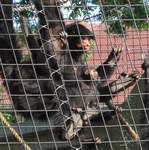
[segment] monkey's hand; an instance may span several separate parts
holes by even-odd
[[[67,131],[65,133],[65,139],[70,140],[75,136],[77,135],[77,134],[81,129],[83,125],[83,121],[81,117],[80,113],[72,113],[72,121],[71,119],[67,127]]]
[[[114,47],[113,47],[111,52],[106,61],[104,64],[106,64],[110,66],[111,68],[115,66],[116,66],[116,65],[120,58],[122,52],[122,48]]]
[[[97,80],[98,78],[98,72],[94,69],[89,69],[91,70],[87,69],[85,71],[85,75],[89,75],[92,80]]]
[[[60,38],[63,44],[67,44],[67,39],[68,35],[67,32],[63,32],[63,31],[59,33]]]
[[[56,133],[59,139],[60,138],[62,140],[70,140],[77,135],[77,134],[81,129],[83,125],[83,120],[81,116],[82,110],[82,108],[79,112],[79,109],[75,109],[77,110],[72,110],[71,116],[67,117],[61,114],[61,112],[57,112],[54,116],[54,125],[56,126],[60,126],[56,128]]]

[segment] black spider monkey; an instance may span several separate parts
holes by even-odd
[[[143,65],[142,63],[142,68],[144,71],[144,76],[145,78],[144,83],[145,87],[144,85],[144,90],[143,101],[145,109],[141,114],[140,121],[142,125],[140,128],[140,135],[141,145],[143,149],[144,150],[148,150],[149,148],[149,127],[148,122],[149,112],[148,108],[149,110],[149,57],[147,58],[145,58]],[[146,114],[145,112],[146,110]]]
[[[97,67],[97,68],[93,70],[96,72],[96,76],[98,76],[98,80],[97,81],[97,77],[95,81],[93,81],[92,76],[90,73],[88,66],[84,65],[83,58],[84,53],[88,52],[87,51],[85,47],[88,47],[88,44],[87,46],[84,44],[88,43],[87,44],[89,43],[90,40],[94,40],[94,37],[91,31],[84,26],[80,24],[74,24],[76,23],[66,26],[66,32],[68,35],[68,39],[67,37],[68,43],[68,50],[64,50],[66,51],[66,53],[64,52],[63,62],[66,67],[65,66],[65,71],[63,72],[64,76],[64,79],[68,80],[69,84],[73,84],[72,80],[76,78],[82,83],[83,80],[84,85],[87,85],[91,91],[92,87],[92,83],[95,83],[97,87],[97,90],[99,93],[108,94],[110,95],[110,91],[112,89],[109,88],[105,79],[110,77],[114,71],[116,65],[120,58],[120,55],[122,51],[120,48],[113,48],[110,54],[105,62]],[[105,98],[101,96],[100,97],[100,102],[104,102],[107,100],[111,99],[111,96],[106,95],[106,97]],[[122,86],[119,90],[118,88],[116,92],[120,92],[118,91],[121,90]],[[73,70],[72,71],[68,71],[69,69],[69,67]],[[84,42],[83,44],[83,41],[88,41],[88,42]],[[73,65],[74,68],[71,68]],[[112,85],[113,83],[109,84]],[[72,66],[69,66],[71,64]],[[115,92],[113,91],[111,91],[111,92]],[[70,78],[70,83],[69,81]],[[129,86],[131,85],[126,85]]]
[[[110,77],[112,74],[120,57],[121,51],[121,49],[117,48],[113,48],[113,49],[110,54],[106,61],[101,65],[98,66],[94,71],[96,74],[98,79],[94,80],[93,80],[88,67],[85,66],[82,58],[88,49],[89,42],[90,40],[94,40],[94,37],[92,33],[87,28],[80,24],[72,24],[67,26],[66,27],[66,31],[68,35],[68,51],[67,49],[65,53],[64,51],[64,57],[65,55],[63,62],[66,67],[64,67],[64,72],[63,72],[66,88],[68,92],[69,96],[71,100],[71,107],[75,109],[80,108],[87,114],[88,118],[86,121],[90,120],[94,120],[96,115],[101,113],[98,111],[100,110],[99,106],[101,102],[105,102],[111,100],[111,94],[117,93],[122,90],[123,90],[123,86],[120,86],[122,87],[116,89],[116,91],[112,89],[112,86],[116,84],[116,83],[120,84],[124,81],[120,82],[118,80],[113,82],[108,85],[105,79]],[[123,74],[120,76],[123,77],[125,83],[126,80],[126,83],[124,87],[127,87],[133,84],[136,79],[136,78],[135,74],[131,74],[128,78]],[[101,119],[111,119],[111,118],[114,113],[115,112],[104,112],[103,114],[104,118],[98,115],[98,120],[104,121]],[[131,79],[131,82],[129,82],[129,79]],[[93,112],[94,109],[94,114]]]
[[[49,40],[50,36],[47,37],[46,33],[51,32],[51,28],[56,35],[59,31],[59,28],[53,29],[55,26],[52,24],[49,29],[42,29],[41,33],[42,39],[39,43],[32,34],[27,38],[30,49],[32,49],[31,54],[31,60],[27,61],[21,61],[21,50],[12,50],[17,48],[15,38],[14,36],[13,47],[8,35],[7,37],[5,36],[0,37],[0,43],[1,71],[2,77],[5,81],[4,84],[6,85],[14,104],[15,108],[25,116],[27,117],[31,115],[39,119],[44,119],[53,115],[55,110],[59,109],[59,99],[64,100],[69,98],[70,105],[66,104],[62,106],[62,110],[66,116],[71,116],[69,105],[74,110],[74,114],[79,115],[79,119],[83,119],[82,116],[85,117],[86,109],[93,110],[98,113],[98,103],[102,101],[108,100],[111,98],[108,96],[102,96],[99,94],[109,94],[110,90],[108,86],[101,86],[99,81],[96,83],[95,90],[91,84],[86,81],[91,78],[90,74],[86,74],[86,69],[83,67],[81,67],[75,72],[73,67],[66,66],[61,68],[62,74],[55,72],[58,68],[57,60],[53,57],[47,61],[47,55],[52,55],[53,47],[50,42],[48,43],[42,42],[45,40]],[[69,36],[74,33],[74,35],[78,35],[78,31],[82,35],[86,35],[81,37],[83,39],[93,39],[92,33],[88,29],[83,26],[79,24],[77,28],[77,30],[75,23],[65,28],[68,35],[68,43],[70,51],[69,54],[67,50],[61,57],[62,64],[72,65],[71,57],[73,58],[74,64],[78,65],[82,65],[81,58],[84,53],[84,47],[76,45],[81,44],[79,36],[79,43],[75,43],[71,44],[72,41],[78,40],[78,37],[76,38]],[[63,76],[66,90],[68,94],[67,96],[64,89],[60,87],[55,95],[55,91],[58,86],[63,84],[62,80],[61,75]],[[71,132],[69,136],[70,127],[63,137],[67,139],[71,139],[75,134]],[[102,65],[96,69],[98,74],[101,78],[106,76],[103,75],[103,70]],[[3,27],[6,26],[6,21],[1,22],[0,31],[4,31],[3,33],[10,33],[6,30],[3,30]],[[113,60],[114,51],[112,52],[105,63],[106,65]],[[45,25],[44,17],[40,17],[40,25]],[[112,72],[114,67],[110,68],[105,69],[106,73]],[[73,126],[74,121],[72,120],[67,122],[68,126]],[[13,34],[14,32],[12,29],[12,21],[10,21],[8,26],[12,31]],[[44,48],[47,51],[43,51],[40,47],[41,47],[40,43],[42,43]],[[135,80],[136,78],[132,76],[131,79],[131,85]],[[81,114],[83,111],[83,116],[78,112],[77,108],[81,108]],[[86,114],[91,117],[99,113],[91,114]],[[7,14],[9,19],[11,20],[11,13]],[[0,18],[4,18],[1,10]],[[80,79],[79,84],[76,78]],[[59,45],[59,40],[57,40],[57,45]],[[130,85],[128,81],[126,86]],[[74,51],[79,49],[80,52]],[[33,67],[32,60],[35,64]],[[73,132],[78,132],[78,129]],[[81,123],[83,127],[83,120]],[[75,58],[77,54],[78,58]],[[43,63],[40,66],[39,63]],[[53,74],[51,79],[51,73]],[[110,85],[112,88],[112,83]],[[74,80],[74,82],[70,81]],[[115,84],[118,82],[114,82]]]

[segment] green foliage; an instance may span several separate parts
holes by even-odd
[[[116,0],[118,1],[112,0],[71,0],[70,4],[68,0],[68,3],[64,4],[65,9],[67,9],[69,15],[69,19],[83,19],[81,20],[87,19],[85,20],[92,18],[92,20],[100,20],[98,21],[106,22],[108,26],[108,31],[111,33],[124,34],[126,33],[126,29],[131,28],[144,29],[148,29],[149,27],[148,19],[149,13],[149,0],[130,0],[132,1],[124,0]],[[32,14],[36,12],[32,11],[26,11],[28,10],[21,12],[21,15],[25,16],[29,21],[29,17],[32,21],[32,17],[36,14]],[[19,3],[22,4],[28,4],[32,1],[30,0],[23,0]],[[32,23],[33,29],[37,29],[36,23]],[[94,16],[94,19],[93,18],[93,14],[95,10],[96,10],[98,14]],[[31,22],[28,23],[31,25]]]
[[[94,8],[90,6],[91,7],[87,6],[87,1],[85,0],[73,0],[71,1],[72,5],[71,6],[67,6],[66,9],[68,10],[69,14],[69,18],[71,19],[82,18],[83,16],[83,20],[84,19],[88,18],[91,14],[91,11],[94,11]]]
[[[143,29],[141,28],[147,29],[149,28],[149,24],[147,18],[147,17],[149,14],[149,4],[146,4],[145,6],[145,2],[142,1],[144,0],[130,0],[132,1],[124,0],[116,0],[118,1],[112,0],[103,0],[102,6],[99,0],[97,0],[96,3],[101,5],[102,14],[104,15],[104,19],[109,27],[109,32],[121,34],[121,33],[125,33],[127,28],[134,28]]]
[[[109,32],[111,33],[124,34],[126,33],[126,29],[131,28],[144,29],[148,29],[149,27],[149,23],[147,19],[149,14],[149,1],[147,0],[146,1],[146,2],[142,0],[130,0],[132,1],[124,0],[116,0],[118,1],[112,0],[93,0],[92,3],[96,4],[97,7],[100,7],[99,12],[99,14],[95,16],[96,19],[101,20],[104,22],[106,22],[109,28],[108,29]],[[72,0],[72,6],[67,10],[71,11],[69,18],[71,19],[75,19],[78,17],[84,16],[83,17],[83,19],[89,18],[89,20],[93,12],[96,8],[94,7],[89,6],[87,7],[89,0],[87,1],[81,0],[83,1],[77,0]],[[148,5],[147,3],[148,1]],[[73,12],[72,10],[73,8]]]
[[[90,50],[84,54],[83,58],[83,62],[85,65],[91,56],[95,46],[95,41],[91,39],[90,42]]]
[[[29,61],[30,60],[30,56],[28,55],[23,55],[23,57],[22,61]]]

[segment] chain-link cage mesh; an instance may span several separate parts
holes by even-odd
[[[149,150],[149,129],[148,99],[149,57],[149,23],[149,0],[132,1],[108,0],[83,1],[73,0],[69,1],[57,0],[0,0],[0,103],[0,150],[68,150],[92,150],[132,150],[136,149],[141,150]]]

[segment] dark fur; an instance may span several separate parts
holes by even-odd
[[[6,24],[4,20],[1,21],[0,29],[1,33],[0,38],[0,47],[1,69],[1,76],[4,81],[4,85],[7,86],[8,91],[13,102],[16,110],[20,110],[24,116],[28,116],[32,115],[38,118],[42,118],[48,116],[52,114],[49,110],[59,109],[59,102],[57,96],[62,100],[66,100],[66,95],[63,88],[58,89],[56,95],[55,92],[57,87],[62,84],[61,80],[61,76],[57,73],[54,74],[51,79],[50,73],[57,69],[56,59],[52,59],[49,63],[49,65],[46,64],[46,56],[43,51],[41,54],[38,50],[41,50],[38,41],[32,36],[28,36],[28,43],[30,48],[33,49],[32,54],[32,59],[27,61],[22,62],[21,51],[16,45],[15,35],[12,38],[12,45],[10,41],[9,36],[3,35],[2,34],[6,34],[10,33],[6,29]],[[6,16],[3,15],[1,9],[0,14],[1,19],[5,18],[12,19],[12,12],[7,13],[5,12]],[[11,33],[14,33],[12,25],[12,20],[7,22],[8,28]],[[36,64],[42,63],[44,65],[37,65],[33,66],[32,62]],[[67,109],[69,114],[69,108],[64,105]],[[49,51],[53,46],[49,47]],[[7,81],[6,82],[5,78],[10,80]],[[10,7],[6,9],[11,10]],[[9,3],[10,5],[10,0]],[[45,112],[48,111],[50,112]]]
[[[145,74],[144,72],[145,79],[144,86],[145,84],[144,89],[143,102],[145,109],[141,114],[141,121],[140,119],[141,124],[143,124],[140,130],[140,138],[142,141],[141,143],[143,150],[148,150],[149,148],[149,121],[148,123],[149,115],[149,58],[146,58],[142,66],[143,70],[144,68]]]
[[[111,99],[111,96],[106,96],[106,100],[104,97],[102,97],[100,93],[110,95],[110,92],[106,80],[105,82],[106,77],[109,78],[112,74],[113,73],[116,66],[116,62],[114,66],[112,66],[109,64],[108,63],[111,59],[115,58],[114,52],[112,51],[109,56],[107,60],[102,64],[97,67],[96,70],[98,74],[98,80],[96,81],[91,80],[91,78],[89,74],[85,74],[85,71],[89,69],[87,65],[84,65],[82,57],[83,53],[84,55],[84,50],[83,48],[79,48],[75,45],[80,42],[81,38],[85,38],[86,37],[89,39],[94,39],[94,37],[93,35],[87,28],[80,24],[72,24],[65,28],[68,35],[68,39],[69,47],[70,52],[66,51],[66,53],[64,53],[64,59],[66,60],[63,60],[66,67],[65,66],[64,76],[65,74],[64,79],[67,80],[70,87],[74,87],[75,90],[74,91],[76,91],[76,89],[80,89],[77,87],[75,87],[75,85],[78,86],[76,79],[76,77],[78,81],[79,79],[79,83],[81,91],[78,91],[78,93],[82,92],[83,95],[87,95],[86,94],[91,98],[88,98],[93,100],[90,101],[97,101],[96,97],[101,100],[98,101],[102,102]],[[76,76],[71,65],[72,65],[78,68],[76,69],[78,70]],[[94,95],[93,98],[93,99],[88,95]],[[114,61],[117,61],[120,59],[118,58]],[[80,95],[78,94],[73,94],[76,95]],[[94,88],[93,86],[95,86],[95,90]],[[67,89],[71,90],[70,88]],[[70,70],[70,71],[67,70],[71,69]],[[74,82],[71,81],[74,80]]]

